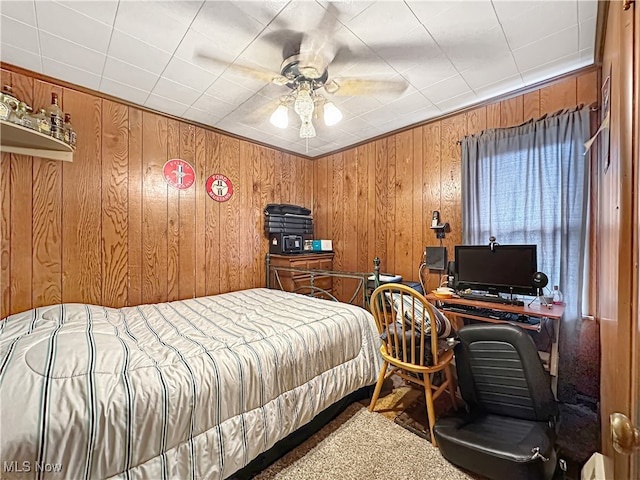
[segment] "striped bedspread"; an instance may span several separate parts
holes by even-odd
[[[67,304],[40,308],[7,317],[0,325],[0,478],[82,478],[221,479],[231,475],[273,444],[311,420],[318,412],[358,388],[375,383],[380,367],[378,334],[371,314],[357,307],[274,290],[254,289],[209,297],[117,309],[81,304]]]

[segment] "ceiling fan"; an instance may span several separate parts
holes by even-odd
[[[342,114],[338,108],[320,92],[338,96],[370,95],[380,93],[399,95],[409,86],[405,80],[374,80],[354,78],[333,78],[329,72],[330,65],[339,56],[343,62],[352,54],[347,47],[338,44],[335,39],[339,13],[334,5],[328,3],[318,27],[310,31],[300,32],[289,30],[280,30],[264,36],[267,41],[282,46],[283,61],[279,73],[233,63],[229,65],[201,50],[196,50],[196,58],[205,61],[217,63],[248,77],[285,87],[289,89],[277,102],[277,106],[270,117],[270,121],[275,127],[288,128],[288,112],[291,107],[301,119],[300,137],[306,139],[317,136],[312,120],[322,114],[326,126],[336,125],[342,118]]]

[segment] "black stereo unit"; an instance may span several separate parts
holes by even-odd
[[[269,253],[274,254],[282,254],[301,253],[303,252],[304,240],[302,235],[277,233],[269,235]]]

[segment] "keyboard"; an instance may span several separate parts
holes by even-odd
[[[440,308],[443,310],[461,314],[465,314],[498,320],[507,321],[530,324],[536,324],[540,323],[540,318],[528,315],[485,308],[465,305],[446,305]]]
[[[510,305],[523,306],[524,302],[521,300],[512,300],[504,298],[497,296],[483,295],[473,294],[461,293],[458,295],[462,298],[470,300],[480,301],[492,303],[496,303]]]

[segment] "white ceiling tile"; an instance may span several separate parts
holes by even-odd
[[[579,24],[579,49],[594,48],[595,44],[595,37],[597,18],[592,18]]]
[[[106,78],[130,85],[138,89],[150,92],[158,80],[159,75],[139,68],[111,57],[107,57],[105,64],[103,75]]]
[[[514,57],[519,70],[522,72],[548,63],[557,59],[578,51],[578,26],[575,25],[571,27],[546,37],[540,40],[513,51]]]
[[[263,29],[264,25],[248,15],[237,3],[227,2],[206,2],[191,25],[192,29],[207,37],[207,44],[196,46],[205,48],[210,45],[222,47],[234,58],[243,51],[246,47]]]
[[[319,0],[319,2],[326,9],[329,3],[331,3],[337,12],[339,21],[345,23],[349,21],[360,14],[376,2],[370,1],[366,1],[360,0],[356,1],[350,0],[340,0],[331,2],[324,0]]]
[[[538,66],[535,68],[521,73],[523,79],[526,85],[534,84],[550,78],[550,75],[557,76],[583,67],[593,63],[581,58],[580,52],[576,52],[554,60],[546,64]]]
[[[451,39],[446,47],[440,43],[441,47],[458,71],[462,71],[480,65],[484,65],[496,58],[506,56],[510,56],[510,50],[500,26],[477,34],[473,36],[465,36],[458,39]],[[439,42],[439,38],[435,39]]]
[[[72,66],[44,57],[43,56],[42,61],[43,68],[42,73],[49,76],[77,85],[92,89],[97,90],[100,84],[100,76],[94,74]]]
[[[3,45],[10,45],[35,53],[39,53],[39,46],[38,33],[36,28],[3,15],[0,18],[0,28],[1,26],[0,38]]]
[[[38,25],[40,29],[86,47],[97,51],[106,53],[110,38],[112,27],[97,21],[63,5],[52,1],[40,1],[36,3],[36,12]]]
[[[117,9],[118,9],[118,1],[113,1],[91,0],[90,1],[80,0],[73,0],[71,1],[59,1],[57,2],[69,8],[79,12],[93,19],[101,22],[107,25],[112,26],[114,22]]]
[[[151,109],[170,114],[170,115],[179,116],[183,115],[185,111],[189,108],[189,106],[175,101],[169,98],[163,97],[156,95],[152,94],[146,99],[145,106]]]
[[[589,19],[593,18],[597,16],[598,6],[598,0],[577,0],[578,12],[578,21],[583,22]]]
[[[0,2],[0,13],[3,15],[35,27],[36,25],[36,21],[34,5],[33,1],[17,0],[18,1],[4,0]]]
[[[454,97],[468,92],[471,90],[465,81],[460,75],[456,75],[419,91],[433,103],[437,104]]]
[[[466,107],[478,102],[478,96],[473,92],[468,92],[463,94],[441,102],[436,105],[439,110],[439,113],[442,114],[448,113],[455,110]]]
[[[16,65],[29,70],[40,73],[42,72],[41,59],[40,55],[9,45],[4,45],[4,43],[0,49],[0,57],[1,61],[10,64]]]
[[[492,98],[524,87],[525,84],[520,74],[516,74],[509,77],[506,77],[494,83],[480,87],[474,90],[479,101]]]
[[[590,65],[594,63],[595,61],[595,55],[594,51],[595,49],[592,45],[592,47],[584,49],[585,50],[580,50],[579,55],[580,60],[581,62],[585,62],[585,65]]]
[[[420,22],[416,18],[414,14],[404,2],[394,2],[391,9],[388,2],[376,2],[353,19],[344,24],[363,41],[374,45],[382,40],[390,44],[397,44],[403,40],[407,33],[420,26]],[[381,28],[384,28],[384,34],[381,34]]]
[[[127,34],[118,30],[114,29],[108,53],[109,56],[151,72],[158,74],[162,72],[171,58],[171,54],[146,43]]]
[[[449,2],[449,7],[434,15],[431,11],[431,2],[419,3],[412,3],[411,6],[421,22],[442,48],[446,48],[449,43],[459,40],[461,35],[468,38],[473,38],[481,33],[500,26],[491,2],[487,0],[481,1],[457,1]],[[451,25],[456,25],[455,29],[451,29]]]
[[[518,74],[518,70],[511,54],[508,54],[477,65],[460,73],[470,87],[475,90],[481,87],[495,83],[505,78],[511,77]]]
[[[275,16],[289,3],[289,0],[271,0],[267,1],[242,1],[235,4],[237,7],[247,15],[258,21],[263,25],[267,25],[271,20]]]
[[[114,24],[115,28],[162,50],[172,52],[176,49],[203,2],[180,1],[168,2],[123,1],[119,3],[116,19]],[[149,21],[140,21],[143,19],[149,19]]]
[[[551,0],[524,0],[520,1],[508,0],[493,0],[492,3],[500,22],[505,23],[514,18],[523,16],[529,11],[537,7],[541,4]]]
[[[577,10],[575,1],[554,1],[550,0],[541,2],[531,9],[525,10],[522,14],[507,21],[501,20],[502,26],[510,46],[513,51],[526,45],[537,41],[542,38],[572,26],[577,25]]]
[[[173,56],[163,73],[162,76],[168,79],[182,84],[188,87],[196,89],[204,92],[215,80],[219,75]]]
[[[247,100],[249,97],[253,96],[255,92],[244,87],[240,83],[227,80],[225,77],[219,77],[211,87],[206,90],[206,95],[235,104],[240,104]]]
[[[217,115],[209,111],[204,111],[196,108],[190,107],[184,114],[184,118],[201,123],[207,125],[214,125],[224,117],[221,115]]]
[[[201,96],[201,92],[186,86],[180,83],[175,82],[164,77],[161,77],[153,89],[152,94],[162,97],[169,98],[176,102],[187,105],[191,105]]]
[[[327,95],[327,98],[335,103],[344,114],[349,114],[353,116],[358,116],[367,112],[374,110],[383,106],[383,103],[378,99],[374,97],[366,96],[351,97],[346,99],[347,100],[341,103],[336,102],[337,98],[332,98]]]
[[[195,108],[199,110],[209,112],[213,115],[218,116],[222,118],[231,112],[236,108],[233,104],[218,99],[208,95],[204,95],[199,98],[192,104],[192,108]]]
[[[149,91],[141,90],[137,88],[103,77],[100,84],[99,90],[104,93],[139,105],[143,105],[149,95]]]
[[[442,55],[442,51],[430,35],[426,32],[422,26],[418,26],[412,30],[404,32],[401,38],[394,40],[390,40],[383,37],[375,43],[369,43],[368,45],[378,56],[389,64],[398,72],[403,72],[416,65],[420,65],[428,62],[432,59]],[[376,59],[376,63],[380,65],[381,61]]]
[[[105,63],[106,55],[84,47],[51,34],[44,32],[40,32],[40,39],[42,56],[67,64],[98,75],[102,75],[103,68]]]
[[[403,75],[410,83],[414,87],[419,90],[440,82],[457,74],[458,72],[446,56],[440,55],[422,64],[415,65],[414,67],[403,73]]]

